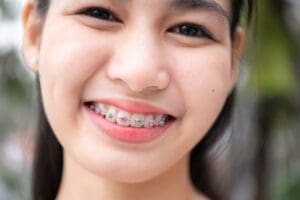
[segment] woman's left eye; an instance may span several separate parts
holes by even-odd
[[[83,15],[89,16],[92,17],[103,20],[115,22],[121,22],[117,16],[111,11],[109,9],[98,7],[89,7],[91,8],[86,8],[81,10],[78,14]]]
[[[213,39],[213,38],[210,33],[201,26],[196,24],[186,23],[178,25],[177,25],[173,27],[168,30],[170,32],[174,32],[177,34],[178,34],[189,37],[204,38],[202,37],[206,38]]]

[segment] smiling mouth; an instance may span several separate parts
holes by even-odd
[[[114,106],[101,103],[91,102],[87,102],[83,104],[88,108],[88,109],[92,111],[96,114],[103,117],[106,121],[116,124],[123,127],[145,128],[149,129],[157,127],[161,127],[165,126],[168,122],[172,122],[176,118],[168,114],[160,113],[146,113],[148,114],[140,113],[131,113],[122,109],[118,108]]]

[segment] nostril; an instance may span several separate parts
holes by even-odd
[[[106,74],[109,80],[115,84],[123,87],[134,92],[142,92],[146,90],[162,90],[168,87],[170,82],[170,75],[167,69],[166,63],[162,61],[152,61],[155,60],[160,60],[160,58],[150,58],[153,60],[146,60],[142,58],[145,56],[138,56],[131,59],[127,57],[126,60],[115,57],[113,61],[109,64],[106,70]]]

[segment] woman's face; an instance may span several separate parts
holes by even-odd
[[[39,76],[45,111],[55,134],[63,147],[65,156],[94,174],[125,182],[139,182],[148,180],[164,173],[181,161],[187,161],[188,153],[204,136],[216,119],[235,82],[237,73],[236,64],[243,39],[241,32],[237,32],[235,40],[231,42],[229,28],[229,0],[206,1],[182,0],[132,0],[128,1],[108,0],[52,0],[47,16],[44,20],[32,8],[30,2],[24,11],[25,36],[24,41],[24,53],[29,65]],[[35,57],[39,61],[29,63]]]

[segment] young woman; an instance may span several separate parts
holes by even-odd
[[[28,0],[23,11],[23,20],[25,33],[23,46],[24,56],[28,66],[36,73],[40,94],[40,119],[33,177],[33,199],[59,199],[154,200],[185,200],[217,198],[207,184],[203,158],[204,151],[215,142],[224,130],[229,120],[233,99],[233,93],[238,73],[238,63],[244,43],[244,31],[238,26],[242,8],[247,3],[250,14],[253,2],[240,0],[73,0]]]

